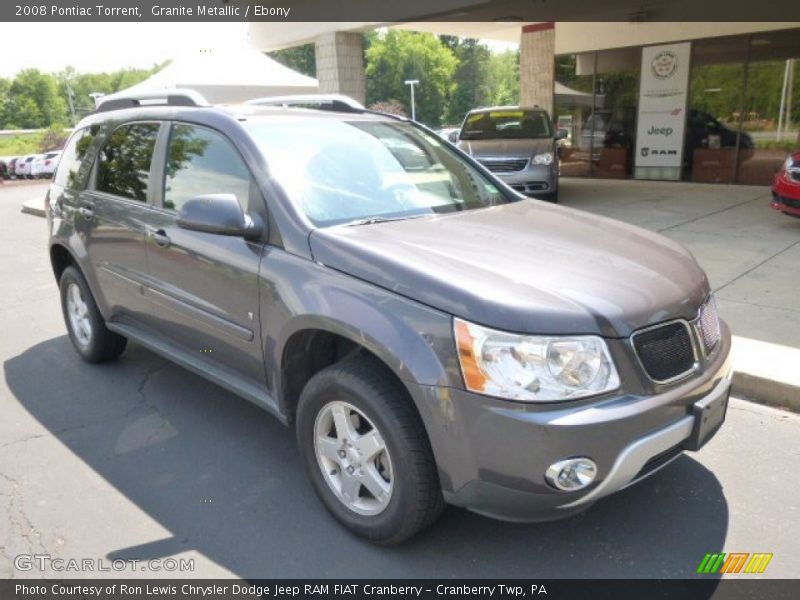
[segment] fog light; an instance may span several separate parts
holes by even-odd
[[[591,459],[583,457],[578,457],[559,461],[551,465],[547,470],[545,476],[548,483],[559,490],[566,491],[574,491],[579,490],[587,486],[593,482],[597,473],[597,466]]]

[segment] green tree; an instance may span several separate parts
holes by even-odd
[[[487,87],[489,91],[489,99],[487,103],[493,105],[515,105],[519,103],[519,50],[509,50],[499,53],[494,53],[490,55],[487,71]]]
[[[304,44],[306,45],[296,46],[267,53],[268,56],[283,65],[305,75],[312,77],[316,77],[316,65],[315,44]]]
[[[420,82],[415,91],[417,119],[432,126],[439,126],[446,112],[446,104],[454,89],[454,76],[458,62],[453,52],[432,34],[411,32],[402,30],[391,30],[381,33],[372,38],[366,51],[367,104],[371,105],[377,102],[398,101],[403,105],[407,113],[411,114],[409,89],[404,81],[417,78]]]
[[[445,120],[449,123],[461,123],[466,113],[470,110],[477,107],[492,104],[493,94],[492,83],[489,78],[491,57],[491,52],[487,46],[474,39],[454,39],[450,36],[442,36],[444,44],[452,49],[458,62],[454,76],[454,88],[448,103]]]
[[[67,106],[65,100],[60,94],[54,78],[50,75],[42,73],[36,69],[26,69],[17,74],[9,88],[8,95],[13,115],[6,114],[6,120],[13,116],[20,127],[27,128],[38,128],[67,123]]]

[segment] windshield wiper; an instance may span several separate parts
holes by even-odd
[[[361,218],[341,224],[343,226],[355,226],[368,225],[385,222],[405,220],[426,216],[426,214],[421,214],[417,215],[408,215],[396,217],[383,217],[375,215]]]

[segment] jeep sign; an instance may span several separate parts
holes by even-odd
[[[685,120],[690,57],[690,42],[642,48],[642,58],[637,127],[637,150],[635,156],[635,177],[642,179],[680,179]]]

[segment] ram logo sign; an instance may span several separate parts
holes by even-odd
[[[773,556],[773,553],[707,553],[702,560],[697,568],[697,574],[718,574],[763,573],[766,569]]]

